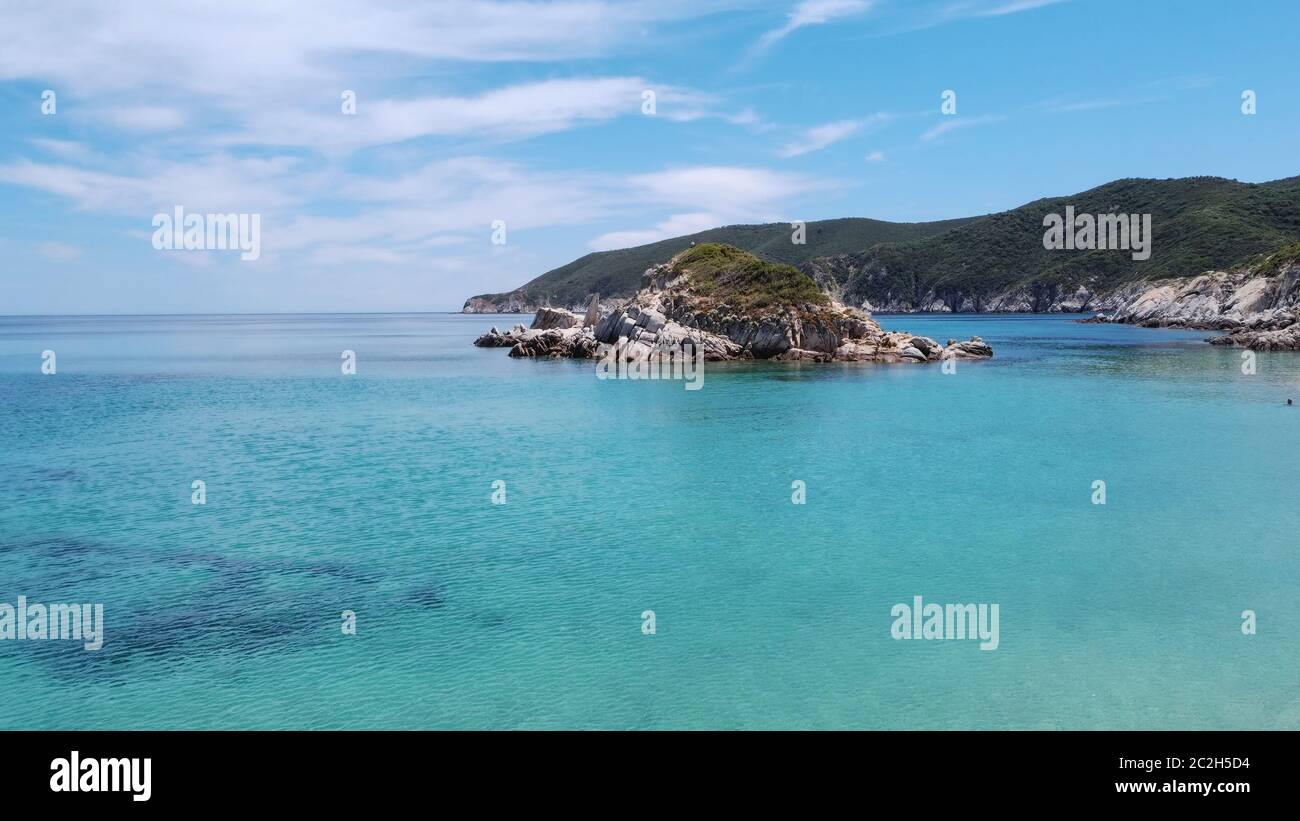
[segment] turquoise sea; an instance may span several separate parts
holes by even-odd
[[[0,641],[1,728],[1300,728],[1300,405],[1300,354],[1259,354],[1257,374],[1242,374],[1240,352],[1204,344],[1204,333],[1079,324],[1061,316],[880,316],[882,324],[943,339],[983,335],[997,356],[944,375],[937,366],[709,364],[700,391],[673,381],[598,381],[591,362],[515,360],[469,343],[492,324],[505,328],[521,318],[425,314],[0,318],[0,602],[103,602],[107,636],[98,653],[70,641]],[[998,603],[1000,647],[982,652],[974,641],[894,641],[890,608],[917,595],[936,603]],[[340,374],[342,350],[357,352],[357,374]],[[1256,611],[1258,634],[1242,634],[1242,611]],[[192,481],[205,481],[207,505],[191,504]],[[40,373],[45,349],[57,353],[57,374]],[[340,630],[342,610],[356,612],[356,635]],[[791,504],[794,480],[806,482],[807,504]],[[1107,504],[1092,504],[1094,480],[1106,481]],[[493,481],[506,481],[506,504],[492,504]],[[644,610],[654,610],[656,634],[642,634]]]

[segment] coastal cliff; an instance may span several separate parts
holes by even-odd
[[[641,289],[631,298],[604,313],[593,295],[585,315],[564,309],[544,308],[538,311],[531,328],[517,327],[504,333],[494,328],[473,343],[481,347],[509,347],[512,357],[595,358],[605,346],[621,345],[628,361],[650,355],[655,349],[688,345],[701,352],[706,361],[765,359],[784,361],[815,361],[932,362],[948,358],[988,358],[993,349],[977,337],[964,341],[949,340],[945,346],[927,337],[883,329],[867,313],[832,301],[807,275],[792,266],[769,263],[732,246],[711,243],[692,247],[642,273]]]
[[[861,305],[865,310],[880,313],[1079,313],[1093,311],[1100,285],[1096,281],[1071,284],[1044,280],[1015,284],[989,294],[977,288],[948,283],[920,286],[914,278],[907,278],[908,288],[899,288],[891,283],[895,272],[887,266],[855,255],[840,255],[813,259],[798,266],[838,301]]]
[[[1143,326],[1228,331],[1227,335],[1212,337],[1209,341],[1215,344],[1236,345],[1256,350],[1300,350],[1300,245],[1294,245],[1255,262],[1226,271],[1209,271],[1197,276],[1129,283],[1098,300],[1096,304],[1097,316],[1087,321],[1124,323]]]

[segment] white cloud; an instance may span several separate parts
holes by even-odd
[[[122,129],[134,131],[156,131],[178,129],[186,123],[186,116],[179,109],[162,106],[140,105],[104,109],[100,114],[108,122]]]
[[[412,255],[398,252],[388,248],[353,246],[334,244],[317,246],[308,256],[308,260],[312,263],[325,266],[340,265],[374,264],[393,265],[413,262]]]
[[[920,139],[924,142],[930,142],[952,131],[1004,121],[1005,117],[994,115],[981,115],[974,117],[960,117],[956,116],[946,117],[942,122],[923,133]]]
[[[814,127],[803,132],[799,139],[784,146],[779,153],[784,157],[794,157],[820,150],[860,132],[865,129],[872,130],[876,127],[888,122],[892,119],[892,114],[878,113],[866,118],[837,121]]]
[[[138,159],[135,168],[112,173],[60,164],[38,163],[23,158],[0,167],[0,182],[31,188],[69,198],[77,208],[137,215],[168,211],[175,205],[183,205],[187,210],[255,213],[301,202],[302,193],[293,189],[305,181],[287,173],[298,161],[290,157],[260,158],[237,158],[226,155],[212,155],[188,161],[167,159],[152,155]],[[131,165],[124,160],[119,165]]]
[[[761,125],[761,120],[752,109],[746,108],[734,113],[726,112],[724,103],[718,96],[686,88],[658,85],[647,85],[645,89],[654,91],[656,95],[656,116],[675,122],[691,122],[708,118],[717,118],[736,125],[753,126]],[[638,110],[641,101],[638,94]]]
[[[868,0],[802,0],[787,16],[787,21],[783,26],[766,32],[755,45],[757,51],[766,50],[798,29],[808,26],[824,24],[838,18],[856,15],[865,12],[871,4]]]
[[[137,199],[148,189],[148,183],[141,179],[87,170],[70,166],[35,163],[24,158],[0,167],[0,182],[32,188],[70,198],[80,208],[99,208],[121,204],[125,198]]]
[[[157,9],[141,3],[104,4],[95,0],[65,0],[55,13],[44,3],[7,4],[0,34],[0,78],[38,79],[73,85],[81,92],[147,87],[170,87],[171,91],[237,98],[257,96],[259,88],[300,89],[305,85],[343,89],[339,81],[357,76],[351,69],[393,57],[474,62],[569,60],[620,51],[633,41],[655,46],[649,28],[652,24],[703,16],[728,7],[677,0],[522,2],[518,0],[443,0],[437,3],[352,0],[268,4],[261,0],[227,0],[219,5],[201,0],[174,0],[161,16]]]
[[[45,4],[10,4],[0,31],[0,80],[36,80],[58,92],[63,116],[76,117],[78,108],[115,127],[138,132],[174,130],[193,123],[222,123],[224,133],[212,145],[293,145],[346,150],[428,136],[518,139],[639,112],[642,91],[652,87],[658,95],[659,115],[673,122],[727,116],[719,99],[694,90],[658,85],[637,77],[589,77],[522,82],[502,88],[466,93],[455,90],[460,75],[446,71],[447,63],[565,62],[627,51],[634,44],[651,50],[665,46],[655,26],[720,13],[742,4],[743,0],[704,4],[682,0],[561,0],[545,3],[516,0],[445,0],[441,2],[342,0],[267,5],[263,0],[175,0],[163,16],[138,2],[109,7],[92,0],[66,0],[55,13]],[[358,115],[345,118],[338,109],[344,89],[358,94]],[[447,84],[431,94],[429,80]],[[425,89],[411,94],[413,77]]]
[[[637,246],[669,238],[697,233],[724,224],[717,215],[705,212],[676,213],[649,229],[611,232],[598,236],[587,245],[594,250],[607,250]]]
[[[885,153],[877,149],[866,156],[866,160],[872,162],[884,162],[886,159]]]
[[[727,116],[725,119],[732,124],[743,126],[759,131],[767,130],[773,127],[752,109],[747,107],[735,114]]]
[[[439,252],[444,245],[488,243],[493,220],[504,220],[509,232],[583,223],[610,213],[620,200],[611,181],[594,177],[533,172],[515,164],[482,157],[465,157],[434,162],[390,179],[350,177],[339,186],[337,194],[357,208],[356,213],[343,216],[312,214],[287,217],[275,232],[263,228],[264,243],[279,250],[307,250],[330,246],[335,257],[346,244],[367,249],[382,247],[409,258]],[[383,257],[394,262],[398,257]]]
[[[610,232],[592,241],[593,247],[620,247],[693,232],[723,224],[774,221],[798,196],[834,188],[836,182],[755,167],[713,166],[681,167],[623,178],[606,175],[532,171],[518,164],[478,155],[434,161],[379,177],[355,172],[306,173],[294,157],[238,158],[218,153],[190,163],[141,154],[113,173],[60,164],[20,160],[0,166],[0,181],[65,197],[77,208],[130,217],[135,237],[148,235],[153,214],[181,205],[190,212],[261,213],[262,247],[267,265],[278,254],[290,254],[304,265],[338,269],[346,267],[448,266],[447,246],[460,246],[467,270],[493,250],[489,242],[492,220],[505,220],[511,239],[532,229],[580,225],[622,214],[661,207],[671,214],[648,229]]]
[[[830,123],[810,129],[804,132],[801,139],[785,146],[780,153],[782,157],[793,157],[820,150],[832,144],[853,135],[861,129],[861,123],[851,120],[844,120]]]
[[[662,49],[653,26],[723,12],[741,0],[704,4],[675,0],[561,0],[549,4],[516,0],[449,0],[435,4],[397,0],[381,3],[346,0],[268,5],[260,0],[229,0],[220,4],[183,0],[170,4],[166,16],[135,2],[112,7],[88,0],[69,0],[55,13],[42,4],[22,4],[5,10],[5,25],[0,28],[0,80],[36,80],[58,92],[63,116],[75,117],[78,110],[118,128],[141,132],[174,130],[193,123],[223,124],[213,145],[286,145],[349,149],[428,136],[516,139],[548,133],[625,114],[639,114],[642,90],[656,89],[660,116],[676,122],[725,115],[721,101],[694,90],[658,85],[638,77],[588,77],[551,79],[459,94],[445,65],[456,62],[567,61],[626,51],[629,42]],[[358,94],[358,115],[346,118],[339,110],[343,90]],[[427,78],[442,78],[446,86],[430,94]],[[413,77],[427,88],[412,95]]]
[[[888,34],[919,30],[975,18],[995,18],[1028,11],[1062,3],[1068,0],[908,0],[908,2],[892,4],[882,9],[881,25]]]
[[[748,167],[716,166],[695,166],[633,176],[629,182],[648,198],[658,202],[721,214],[756,214],[769,210],[776,204],[797,195],[832,187],[832,183],[801,175]]]
[[[1066,113],[1101,110],[1142,105],[1159,102],[1167,98],[1148,97],[1144,98],[1118,98],[1085,100],[1070,102],[1058,101],[1052,101],[1042,104],[1043,109],[1055,113]]]
[[[635,196],[646,202],[691,210],[675,213],[649,228],[608,232],[593,239],[588,245],[597,250],[633,246],[729,224],[779,221],[791,202],[802,195],[836,188],[836,182],[759,168],[719,166],[701,166],[675,169],[632,177],[629,182]]]
[[[94,153],[84,144],[76,141],[48,138],[34,138],[29,141],[37,147],[48,153],[68,161],[85,162],[94,158]]]
[[[113,233],[156,264],[234,267],[225,287],[250,306],[269,294],[307,308],[328,303],[376,268],[375,293],[411,294],[409,283],[454,276],[441,287],[461,294],[517,282],[570,250],[544,230],[623,218],[653,224],[639,235],[690,233],[715,224],[776,219],[794,198],[833,186],[825,181],[757,168],[703,165],[625,177],[564,168],[565,150],[540,155],[546,171],[486,156],[502,143],[641,115],[642,91],[656,91],[658,119],[672,123],[710,119],[760,131],[773,128],[751,109],[737,110],[724,96],[655,82],[628,69],[573,74],[586,57],[633,54],[671,48],[673,32],[660,25],[709,15],[748,0],[704,4],[682,0],[563,0],[551,3],[493,0],[441,2],[322,0],[309,4],[267,4],[262,0],[175,0],[163,17],[143,5],[68,0],[56,10],[41,4],[10,4],[0,31],[0,81],[32,82],[59,92],[58,118],[79,141],[31,136],[23,150],[0,158],[0,184],[65,200],[65,211],[91,211],[114,218]],[[261,213],[263,256],[256,266],[231,265],[227,254],[148,254],[152,216],[180,204],[187,212]],[[802,3],[788,22],[796,28],[836,18],[866,2]],[[490,245],[490,223],[504,218],[511,235],[508,249]],[[72,259],[81,249],[56,242],[36,249],[50,258]],[[339,111],[343,89],[358,93],[356,116]],[[636,241],[635,231],[607,234],[610,240]],[[277,285],[267,285],[266,269],[276,267]],[[467,64],[516,62],[500,69]],[[579,153],[577,169],[596,162]]]
[[[60,242],[45,242],[37,245],[37,250],[40,254],[48,259],[59,262],[74,260],[82,256],[83,251],[80,247]]]
[[[304,145],[345,150],[427,137],[469,137],[492,140],[516,140],[564,130],[580,124],[604,121],[622,115],[641,116],[642,92],[655,86],[641,77],[596,77],[544,81],[506,86],[475,96],[452,96],[374,99],[358,96],[355,116],[274,110],[250,112],[250,124],[245,131],[221,141],[230,144]],[[673,86],[656,88],[658,113],[668,118],[686,120],[713,115],[707,106],[711,99]]]
[[[974,12],[975,16],[1000,16],[1034,9],[1060,3],[1066,0],[1011,0],[1011,2],[1000,3],[989,8],[985,8]]]

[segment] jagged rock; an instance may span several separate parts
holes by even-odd
[[[847,340],[838,347],[834,353],[834,359],[844,361],[870,361],[876,359],[880,349],[878,345],[855,340]]]
[[[1264,330],[1239,329],[1227,335],[1208,339],[1212,344],[1241,346],[1256,351],[1293,351],[1300,350],[1300,324],[1293,324],[1285,328]]]
[[[529,330],[522,335],[511,349],[509,355],[518,358],[590,358],[594,356],[598,345],[590,329],[573,327],[539,330]]]
[[[987,358],[993,355],[992,348],[977,336],[966,342],[951,342],[940,354],[941,358],[953,357],[962,358]]]
[[[1300,263],[1290,263],[1273,275],[1261,276],[1253,269],[1246,267],[1228,271],[1212,271],[1193,277],[1133,283],[1119,288],[1099,303],[1097,321],[1116,322],[1153,327],[1188,328],[1210,330],[1279,330],[1294,324],[1300,309]]]
[[[506,333],[502,333],[494,326],[485,334],[477,338],[473,344],[479,347],[514,347],[527,332],[522,325],[516,325],[512,330]]]
[[[531,328],[543,330],[550,329],[563,329],[583,326],[583,317],[573,312],[564,309],[550,308],[541,308],[536,314]]]
[[[653,267],[643,272],[641,279],[641,289],[654,293],[664,290],[675,277],[669,264],[665,263]]]
[[[652,309],[648,309],[640,312],[636,322],[637,327],[643,328],[648,333],[656,333],[663,328],[667,321],[666,317],[659,311]]]
[[[473,344],[478,347],[504,347],[504,336],[494,325],[488,332],[476,338]]]
[[[936,341],[927,337],[916,336],[909,339],[909,344],[918,350],[928,359],[937,358],[939,351],[943,348]]]

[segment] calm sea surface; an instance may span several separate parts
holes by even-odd
[[[1300,728],[1300,405],[1300,354],[1259,354],[1257,374],[1243,375],[1239,351],[1205,345],[1202,333],[1077,324],[1067,317],[881,316],[883,324],[939,338],[984,336],[997,356],[944,375],[937,366],[744,364],[707,366],[702,390],[686,391],[681,382],[597,381],[591,362],[509,360],[505,350],[472,348],[475,335],[521,318],[448,315],[284,315],[263,316],[0,318],[0,602],[103,602],[107,637],[97,653],[70,641],[0,641],[1,728]],[[893,641],[891,607],[919,595],[934,603],[998,603],[1000,648],[986,653],[973,641]],[[340,374],[342,350],[357,352],[357,375]],[[1258,635],[1242,635],[1242,611],[1257,612]],[[191,505],[192,481],[206,482],[207,505]],[[45,349],[57,353],[57,374],[40,374]],[[791,504],[792,481],[806,482],[807,504]],[[506,481],[506,505],[491,504],[493,481]],[[1106,481],[1107,504],[1093,505],[1093,480]],[[356,612],[356,635],[341,632],[342,611]],[[655,611],[657,634],[642,635],[644,610]]]

